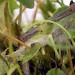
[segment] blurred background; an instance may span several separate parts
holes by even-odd
[[[23,25],[27,25],[32,23],[32,19],[34,17],[34,14],[36,10],[37,9],[37,13],[36,14],[35,20],[43,20],[45,17],[44,17],[40,8],[37,9],[37,2],[35,1],[35,4],[34,5],[35,5],[34,8],[30,9],[29,8],[26,8],[23,12],[23,14],[22,14],[22,23]],[[19,9],[17,9],[14,11],[14,20],[19,13]],[[71,0],[63,0],[63,2],[65,5],[69,6],[69,4]],[[57,2],[54,2],[54,5],[55,5],[56,9],[60,7],[60,5]],[[46,2],[46,0],[39,0],[42,1],[43,3]],[[75,0],[73,0],[75,2]],[[49,13],[51,15],[51,13]],[[62,0],[59,0],[62,1]],[[52,0],[51,0],[52,1]],[[54,1],[54,0],[53,0]],[[44,7],[45,8],[45,7]]]

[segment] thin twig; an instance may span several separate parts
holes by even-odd
[[[70,69],[73,70],[72,58],[71,55],[70,49],[68,49],[68,56],[70,64]],[[73,74],[74,74],[74,73],[73,72]]]
[[[18,14],[14,21],[16,24],[19,17],[19,14]],[[23,8],[22,10],[22,14],[23,13],[26,8]]]
[[[72,68],[69,74],[72,75],[72,74],[75,70],[75,65],[73,69]]]
[[[37,2],[36,8],[33,15],[33,19],[32,22],[35,22],[35,20],[38,8],[39,8],[39,4],[40,0],[35,1]]]
[[[15,41],[22,45],[22,46],[26,46],[24,47],[29,49],[30,47],[26,45],[26,44],[14,37],[13,37],[6,35],[2,35],[11,41]]]

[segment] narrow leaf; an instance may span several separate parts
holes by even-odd
[[[16,64],[10,68],[7,74],[8,75],[10,75],[17,69],[18,65]]]
[[[25,63],[34,57],[38,52],[41,46],[39,43],[35,43],[35,45],[31,48],[29,52],[23,59],[23,63]]]
[[[19,7],[19,6],[15,0],[8,0],[9,4],[9,9],[11,12],[12,13],[14,9],[20,8]]]

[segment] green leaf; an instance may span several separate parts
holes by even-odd
[[[34,6],[34,0],[18,0],[19,2],[23,4],[26,8],[33,8]]]
[[[26,56],[24,56],[23,61],[23,63],[25,63],[34,57],[38,52],[41,46],[39,43],[35,43],[34,45],[30,50]]]
[[[75,14],[71,14],[73,15],[70,15],[64,18],[60,21],[59,20],[59,24],[62,24],[63,26],[66,25],[67,29],[67,30],[70,34],[72,38],[75,38]],[[68,42],[70,41],[66,39],[65,41],[69,41]],[[71,45],[68,46],[71,47]],[[67,26],[68,26],[68,27],[67,28]],[[65,33],[64,34],[65,36]],[[61,38],[61,37],[60,36],[60,38]]]
[[[52,69],[48,71],[46,75],[56,75],[57,72],[57,75],[65,75],[65,74],[62,70],[58,69],[57,70],[53,69]]]
[[[0,58],[0,75],[4,75],[7,71],[8,73],[8,67],[4,61]]]
[[[8,1],[6,0],[0,0],[0,6],[4,4],[4,3]]]
[[[6,2],[4,0],[3,2],[0,0],[2,2],[0,8],[0,15],[1,13],[0,18],[0,33],[4,33],[3,34],[7,31],[7,29],[5,25],[5,21],[4,10]]]
[[[14,64],[16,65],[12,65],[12,66],[9,70],[7,74],[7,75],[11,75],[17,68],[18,66],[19,68],[18,64]]]
[[[59,61],[60,59],[60,55],[58,53],[54,40],[52,36],[53,35],[49,35],[48,40],[48,45],[52,46],[56,55],[58,59]]]
[[[50,0],[46,0],[47,4],[46,7],[47,5],[47,11],[54,12],[55,10],[55,5],[52,3],[54,2]]]
[[[75,14],[72,14],[58,21],[58,23],[62,25],[68,29],[65,29],[69,32],[71,37],[74,38],[75,38]],[[70,42],[69,39],[64,32],[61,34],[59,34],[61,35],[54,39],[57,41],[54,41],[58,43],[57,45],[61,48],[65,48],[66,49],[69,47],[73,49],[73,46],[69,45]],[[54,15],[68,8],[68,6],[64,6],[55,11]],[[55,31],[61,28],[54,26],[54,29],[52,30],[56,30]],[[59,42],[61,41],[61,38],[63,40],[61,44]],[[62,32],[62,31],[61,30],[61,32]],[[61,47],[61,46],[62,46],[63,47]]]
[[[19,6],[15,0],[8,0],[9,6],[9,12],[11,16],[12,16],[14,9],[20,8],[19,7]]]
[[[8,49],[7,47],[5,50],[1,52],[1,55],[5,57],[6,53]]]

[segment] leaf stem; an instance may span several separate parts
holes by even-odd
[[[52,35],[49,35],[48,39],[49,37],[50,39],[50,43],[51,43],[55,53],[57,58],[58,58],[59,61],[61,57],[59,56],[61,55],[59,55],[54,42]]]

